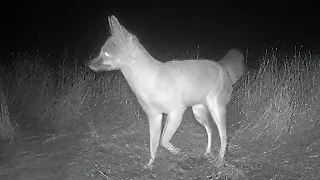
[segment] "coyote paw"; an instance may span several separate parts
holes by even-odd
[[[162,144],[162,146],[166,148],[168,150],[173,154],[175,155],[179,154],[180,150],[180,149],[175,147],[170,143],[165,143],[167,144]]]
[[[207,158],[211,158],[212,155],[210,151],[208,152],[207,150],[204,154],[204,157]]]
[[[180,150],[180,149],[175,147],[172,145],[171,145],[168,147],[167,148],[171,153],[175,155],[179,154]]]
[[[147,164],[143,166],[144,169],[151,170],[153,169],[153,165],[151,164],[152,165]]]
[[[176,148],[172,146],[170,149],[168,149],[171,153],[176,155],[179,154],[180,150],[179,148]]]
[[[144,164],[144,169],[147,169],[152,170],[153,168],[153,163],[154,159],[150,159],[148,163],[145,165]]]
[[[219,167],[225,164],[224,158],[218,158],[220,157],[216,158],[215,162],[215,166],[218,167]]]

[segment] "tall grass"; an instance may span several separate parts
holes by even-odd
[[[5,139],[12,139],[16,130],[16,128],[14,122],[10,120],[9,112],[8,109],[7,98],[4,94],[3,88],[2,81],[0,81],[0,138]]]
[[[89,130],[98,136],[110,135],[110,132],[120,129],[128,130],[122,126],[129,126],[139,120],[142,110],[124,77],[119,71],[95,73],[87,68],[86,61],[65,57],[66,59],[56,67],[48,66],[48,60],[39,55],[18,54],[12,58],[11,64],[2,70],[2,86],[0,90],[1,114],[0,125],[1,137],[5,138],[12,137],[15,132],[33,131],[42,132],[67,130],[80,132]],[[237,158],[256,162],[260,159],[268,160],[278,157],[288,158],[296,153],[304,157],[318,157],[319,131],[319,90],[320,86],[319,56],[309,53],[311,52],[302,53],[296,52],[292,56],[269,50],[261,57],[259,69],[249,71],[235,89],[233,102],[237,101],[240,108],[239,112],[227,111],[231,114],[241,114],[244,118],[238,120],[236,129],[229,139],[229,153],[241,154]],[[279,167],[281,163],[273,161],[273,165]],[[309,149],[301,149],[301,145],[307,146]],[[301,163],[296,167],[301,169]]]
[[[118,116],[114,111],[118,108],[129,108],[129,106],[136,110],[132,111],[127,109],[122,111],[118,110],[118,112],[133,113],[134,117],[139,111],[138,106],[132,106],[136,101],[126,81],[120,72],[100,73],[94,73],[86,67],[87,60],[80,60],[75,57],[64,56],[62,61],[57,61],[56,66],[49,65],[54,59],[40,55],[31,55],[27,53],[22,54],[18,53],[5,60],[9,63],[3,65],[1,71],[3,82],[3,88],[0,92],[1,97],[2,117],[0,124],[2,136],[12,136],[15,130],[22,132],[27,131],[58,131],[64,129],[73,129],[78,130],[89,127],[88,124],[91,121],[96,121],[100,123],[108,123],[107,116],[111,118]],[[105,119],[91,117],[87,119],[85,118],[90,115],[96,117],[103,112]]]
[[[317,70],[319,69],[318,58],[317,56],[313,56],[309,53],[301,54],[296,54],[290,57],[286,56],[281,56],[276,51],[266,52],[266,54],[261,58],[260,68],[256,71],[252,71],[247,74],[244,82],[242,85],[240,102],[242,106],[242,111],[247,119],[242,123],[245,124],[238,133],[239,133],[238,138],[249,137],[250,135],[250,141],[244,141],[247,143],[253,141],[257,141],[267,138],[275,142],[285,132],[290,133],[290,135],[297,126],[309,124],[306,120],[293,118],[294,116],[304,112],[309,108],[318,96],[318,88],[317,81],[319,74]],[[298,127],[300,132],[303,131],[302,127]],[[244,133],[250,133],[245,136]]]
[[[2,92],[6,98],[7,108],[9,113],[8,117],[10,117],[10,122],[15,125],[15,130],[22,132],[31,130],[39,132],[48,130],[50,126],[46,120],[50,115],[49,111],[54,100],[55,84],[54,72],[50,67],[45,64],[47,59],[39,55],[35,55],[37,56],[26,54],[16,54],[6,59],[7,63],[2,65],[1,74],[3,87]]]
[[[272,166],[280,166],[282,162],[272,162],[272,158],[280,157],[283,159],[288,157],[293,158],[298,151],[299,156],[306,158],[314,155],[310,155],[316,152],[316,148],[310,148],[312,144],[319,141],[319,108],[317,104],[320,104],[319,93],[320,81],[319,56],[308,52],[296,52],[292,55],[282,54],[274,50],[266,50],[260,61],[260,66],[258,70],[252,70],[248,72],[244,78],[242,83],[235,93],[239,102],[239,106],[244,119],[239,120],[239,127],[235,132],[230,140],[230,147],[236,152],[245,152],[240,159],[246,159],[256,163],[260,161],[272,163]],[[307,151],[302,145],[310,147]]]

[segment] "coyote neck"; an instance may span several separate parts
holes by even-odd
[[[127,79],[128,83],[132,89],[135,93],[137,96],[137,90],[143,88],[144,89],[153,83],[154,78],[156,74],[162,63],[158,61],[149,54],[146,50],[140,48],[136,48],[138,49],[128,62],[130,62],[121,68],[121,70],[126,79]]]

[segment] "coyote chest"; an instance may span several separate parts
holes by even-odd
[[[140,103],[145,106],[152,107],[158,111],[165,113],[170,112],[183,106],[182,98],[180,89],[177,85],[174,79],[173,79],[168,76],[154,76],[152,77],[140,78],[129,84],[132,89],[137,97]]]

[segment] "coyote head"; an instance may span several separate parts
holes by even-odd
[[[89,62],[89,66],[92,70],[97,71],[104,71],[117,70],[132,63],[136,48],[135,44],[137,40],[135,36],[126,30],[119,22],[115,16],[109,16],[108,19],[110,28],[111,36],[107,39],[105,43],[102,47],[99,55],[95,58]]]

